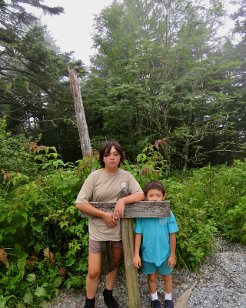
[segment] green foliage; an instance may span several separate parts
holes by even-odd
[[[115,138],[123,144],[128,158],[132,161],[141,151],[144,145],[164,137],[168,141],[165,158],[177,169],[187,171],[190,167],[207,165],[208,161],[217,164],[244,158],[245,152],[245,80],[244,76],[245,56],[242,9],[242,1],[237,16],[237,22],[242,39],[237,46],[230,37],[222,39],[215,30],[221,27],[224,13],[223,4],[211,0],[208,5],[202,6],[197,2],[188,0],[158,1],[129,0],[129,1],[114,2],[111,6],[103,10],[95,20],[95,31],[93,37],[97,52],[93,59],[90,73],[83,86],[84,100],[90,134],[92,141]]]
[[[94,145],[105,139],[117,139],[123,144],[129,160],[133,161],[145,145],[166,137],[168,143],[165,157],[174,168],[186,170],[191,167],[228,162],[244,157],[246,144],[245,81],[245,46],[243,1],[238,1],[238,12],[231,17],[236,21],[234,31],[238,34],[220,38],[217,31],[223,26],[223,20],[227,13],[220,1],[209,1],[205,7],[197,1],[182,0],[162,1],[157,0],[145,1],[141,0],[115,1],[95,18],[94,45],[97,50],[87,74],[81,61],[74,61],[71,54],[58,53],[54,42],[44,28],[38,26],[37,18],[21,6],[22,0],[4,2],[0,9],[0,27],[1,49],[0,60],[3,64],[0,69],[1,114],[6,114],[8,127],[14,133],[25,133],[35,138],[40,135],[43,143],[58,148],[64,161],[77,161],[81,156],[78,134],[74,114],[74,107],[71,103],[71,91],[68,79],[68,67],[75,68],[82,80],[82,94],[90,136]],[[36,1],[32,6],[53,14],[60,14],[63,8],[57,7],[50,8]]]
[[[213,245],[213,236],[216,232],[216,226],[208,219],[206,209],[197,207],[196,201],[191,198],[186,201],[186,192],[189,185],[186,181],[181,181],[176,178],[171,178],[165,182],[167,189],[167,197],[171,202],[171,208],[174,213],[178,223],[180,231],[177,234],[177,248],[178,266],[195,269],[202,263],[206,256],[211,253]]]
[[[0,119],[0,145],[1,143],[0,152],[0,172],[1,170],[2,181],[6,182],[11,179],[14,186],[18,182],[28,180],[28,177],[32,177],[32,174],[35,174],[37,170],[37,165],[34,161],[33,155],[29,149],[31,142],[31,140],[23,135],[14,136],[9,132],[6,131],[6,122],[5,118]]]
[[[169,172],[169,166],[167,160],[162,156],[161,149],[165,147],[166,140],[158,140],[155,144],[144,147],[141,153],[137,156],[136,160],[136,164],[132,164],[126,160],[124,162],[123,168],[127,170],[133,174],[143,188],[149,181],[156,179],[156,180],[165,178]]]
[[[38,135],[41,136],[41,141],[47,145],[53,145],[60,149],[63,159],[70,155],[70,161],[77,159],[80,155],[78,135],[74,118],[74,107],[71,103],[71,91],[68,79],[68,67],[75,67],[80,76],[85,73],[82,62],[75,60],[71,53],[61,54],[58,49],[53,38],[49,34],[46,28],[42,26],[37,17],[30,13],[30,6],[23,6],[23,1],[17,0],[12,3],[8,1],[4,6],[0,6],[0,62],[4,64],[0,66],[0,86],[1,96],[0,115],[6,115],[7,125],[11,132],[19,134],[23,133],[36,139]],[[58,15],[63,12],[63,8],[59,7],[50,7],[37,1],[29,4],[36,9],[54,15]]]
[[[246,160],[242,161],[235,161],[232,166],[206,167],[189,172],[189,176],[182,178],[170,178],[165,182],[168,189],[168,197],[171,201],[172,207],[176,217],[179,223],[180,231],[177,235],[177,248],[180,265],[196,268],[206,255],[210,253],[213,246],[213,235],[219,235],[236,242],[246,244],[245,238],[246,218],[245,212],[246,180]]]
[[[240,242],[244,244],[246,244],[246,220],[245,216],[246,210],[246,196],[242,196],[244,197],[241,197],[239,203],[232,208],[227,211],[228,215],[228,218],[225,225],[224,224],[224,229],[225,233],[229,239],[236,242]],[[236,228],[234,227],[237,226]]]
[[[195,170],[189,183],[189,187],[187,187],[187,197],[195,203],[197,207],[204,208],[206,209],[208,219],[212,219],[220,232],[226,237],[235,241],[236,237],[238,242],[246,243],[242,236],[246,221],[244,206],[244,200],[246,193],[245,185],[246,183],[246,161],[234,161],[234,165],[230,166],[207,167],[199,170]]]
[[[0,199],[0,203],[2,214],[0,219],[1,227],[0,236],[2,244],[0,248],[6,251],[10,258],[9,262],[10,266],[1,269],[2,282],[1,294],[3,301],[6,301],[9,307],[14,307],[14,303],[19,302],[20,305],[31,304],[42,307],[47,300],[55,296],[58,288],[62,286],[79,288],[84,285],[85,275],[87,268],[87,244],[88,246],[87,220],[81,218],[74,205],[74,201],[81,185],[77,168],[71,164],[64,164],[52,147],[49,151],[46,147],[44,153],[37,153],[36,159],[41,173],[36,172],[36,179],[25,182],[15,186],[8,194],[6,198]],[[30,280],[34,280],[35,273],[35,282],[30,286]],[[21,267],[21,271],[16,270]]]
[[[28,259],[28,255],[23,255],[18,258],[16,262],[13,257],[8,268],[1,270],[1,277],[0,284],[1,288],[0,295],[0,303],[1,307],[16,307],[16,303],[20,307],[26,307],[30,305],[32,307],[47,307],[47,301],[52,299],[57,294],[58,288],[62,285],[63,279],[59,272],[59,267],[56,265],[51,267],[47,260],[38,260]]]
[[[34,160],[38,166],[34,175],[24,177],[20,172],[15,181],[8,179],[12,184],[11,189],[7,190],[8,182],[3,183],[4,192],[0,196],[1,215],[0,220],[1,227],[0,232],[0,307],[22,307],[29,306],[42,307],[47,306],[47,302],[56,295],[60,288],[80,288],[84,286],[87,269],[88,241],[87,219],[81,219],[79,212],[74,206],[74,202],[82,183],[92,170],[99,168],[98,153],[78,161],[76,165],[63,162],[55,148],[42,147],[36,148]],[[137,164],[132,164],[126,160],[122,166],[131,172],[143,186],[152,179],[161,180],[167,189],[167,197],[171,202],[172,210],[176,216],[180,231],[177,234],[177,248],[178,266],[196,269],[212,251],[214,235],[224,236],[230,240],[246,244],[245,232],[246,226],[245,218],[246,198],[246,161],[236,161],[230,166],[208,167],[192,170],[187,174],[171,176],[168,163],[160,152],[165,152],[166,140],[159,140],[158,142],[145,148],[137,157]],[[30,167],[34,162],[30,160]]]

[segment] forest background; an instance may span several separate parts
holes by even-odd
[[[235,27],[224,37],[219,36],[219,31],[227,14],[221,1],[211,1],[206,6],[194,1],[153,1],[134,0],[116,1],[104,10],[95,18],[94,45],[97,51],[91,59],[91,66],[87,67],[70,53],[60,53],[52,38],[37,18],[27,11],[21,4],[28,3],[51,14],[60,14],[64,9],[47,7],[41,1],[21,0],[10,1],[0,0],[0,118],[0,167],[1,171],[0,198],[1,211],[0,246],[0,307],[45,306],[60,287],[83,287],[86,270],[87,242],[87,221],[81,220],[74,206],[75,197],[83,181],[92,169],[97,168],[97,151],[90,157],[81,157],[81,153],[74,109],[68,75],[68,68],[75,68],[80,80],[81,90],[91,142],[94,150],[103,140],[116,139],[123,145],[127,159],[123,167],[133,173],[142,185],[152,178],[163,180],[181,229],[178,235],[178,266],[196,268],[212,249],[213,236],[217,234],[245,244],[246,175],[245,154],[246,139],[245,68],[245,4],[241,1],[233,1],[238,8],[230,18],[235,21]]]

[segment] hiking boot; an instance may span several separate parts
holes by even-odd
[[[159,300],[157,299],[158,300],[151,301],[151,308],[161,308],[161,304]]]
[[[174,308],[174,304],[173,300],[165,300],[164,307],[165,308]]]
[[[95,298],[91,299],[86,298],[85,304],[84,308],[94,308],[95,306]]]
[[[106,288],[103,292],[104,299],[104,303],[105,303],[107,307],[112,308],[117,308],[119,307],[118,303],[117,303],[112,295],[112,290],[107,290]]]

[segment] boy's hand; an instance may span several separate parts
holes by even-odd
[[[134,267],[139,268],[141,267],[141,259],[139,255],[138,256],[134,256],[133,259],[133,263]]]
[[[103,220],[105,223],[109,228],[113,228],[116,227],[116,226],[118,222],[118,221],[115,220],[112,214],[113,213],[109,213],[105,212],[103,218]]]
[[[172,268],[176,265],[176,256],[170,256],[168,260],[168,266]]]
[[[124,199],[119,199],[116,203],[113,215],[115,220],[117,221],[118,220],[123,217],[124,214],[125,204],[123,200]]]

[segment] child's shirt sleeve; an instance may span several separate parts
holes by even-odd
[[[168,229],[169,233],[175,233],[179,231],[179,230],[176,219],[173,213],[171,212],[170,211],[170,216],[168,220]]]

